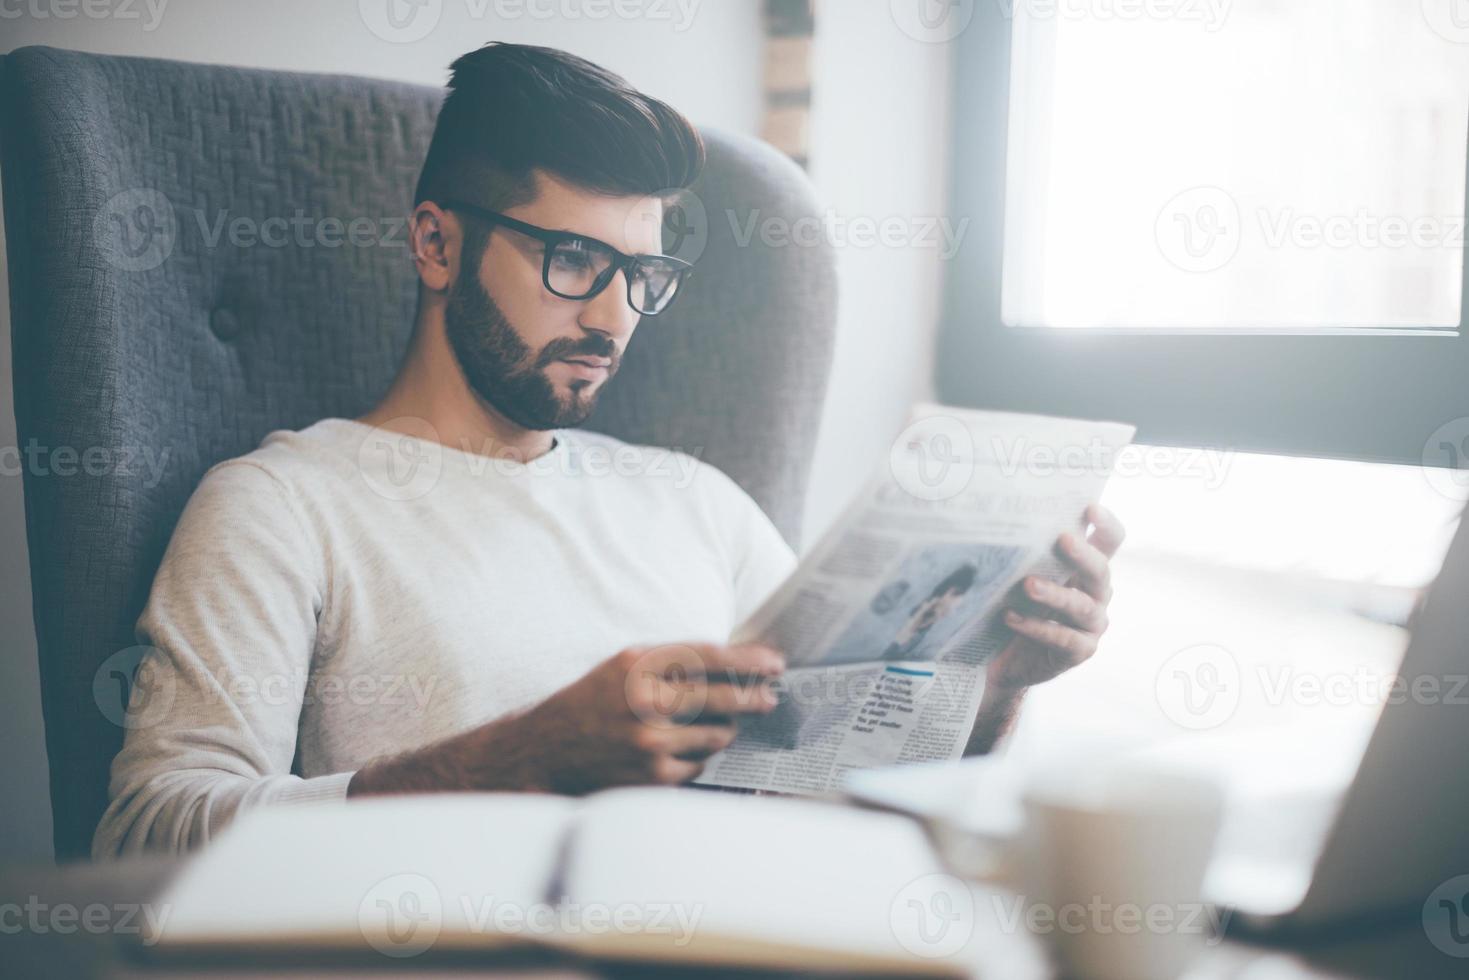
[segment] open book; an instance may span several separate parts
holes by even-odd
[[[837,791],[853,769],[958,758],[968,741],[984,687],[985,665],[1013,636],[1000,617],[1006,605],[1026,603],[1015,587],[1028,574],[1063,580],[1071,574],[1053,550],[1062,531],[1084,532],[1086,507],[1099,499],[1119,453],[1131,443],[1133,426],[919,405],[876,474],[785,583],[734,633],[733,641],[761,640],[785,652],[790,668],[780,683],[780,705],[764,718],[744,719],[735,743],[709,761],[698,783],[802,795]]]
[[[658,788],[610,790],[582,800],[540,795],[474,794],[389,798],[247,811],[185,869],[161,899],[157,925],[144,941],[170,953],[290,950],[375,950],[391,957],[539,947],[597,959],[952,976],[973,971],[975,941],[934,917],[961,904],[918,825],[902,817],[821,803]]]

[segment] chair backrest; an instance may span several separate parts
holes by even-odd
[[[187,497],[210,464],[252,450],[269,431],[364,412],[385,389],[407,344],[416,297],[403,224],[443,90],[386,81],[102,56],[32,46],[4,57],[0,136],[11,295],[15,395],[58,858],[84,855],[105,802],[108,768],[123,736],[121,705],[135,660],[133,629],[164,548]],[[710,164],[684,217],[700,256],[698,271],[673,311],[642,326],[592,426],[625,439],[695,451],[743,484],[794,544],[831,353],[835,314],[833,258],[823,242],[791,247],[762,230],[817,215],[809,186],[796,166],[756,140],[706,131]]]

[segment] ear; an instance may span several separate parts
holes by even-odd
[[[453,282],[453,271],[462,252],[463,239],[462,230],[457,220],[430,200],[417,205],[410,219],[409,241],[411,252],[419,277],[425,288],[435,292],[446,292]]]

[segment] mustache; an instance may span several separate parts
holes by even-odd
[[[615,342],[611,338],[601,334],[593,334],[583,338],[558,337],[547,343],[536,358],[536,367],[541,368],[559,360],[570,357],[603,357],[611,360],[608,370],[609,376],[616,373],[620,365],[621,355]]]

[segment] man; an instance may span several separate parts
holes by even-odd
[[[703,144],[683,116],[596,66],[553,49],[492,44],[458,59],[415,195],[410,236],[420,287],[411,347],[391,388],[368,415],[272,433],[255,452],[211,468],[183,512],[136,629],[151,650],[141,663],[124,746],[113,764],[109,804],[93,843],[97,857],[141,850],[181,851],[201,845],[246,808],[410,791],[499,790],[580,793],[621,784],[686,782],[732,740],[739,715],[770,711],[783,662],[777,650],[725,644],[732,630],[794,566],[794,556],[752,500],[713,466],[576,430],[614,375],[641,316],[660,313],[682,285],[682,264],[660,257],[661,193],[690,185],[703,166]],[[998,738],[1025,688],[1088,656],[1105,624],[1107,557],[1121,537],[1114,520],[1099,511],[1093,541],[1069,542],[1081,589],[1035,586],[1055,619],[1015,619],[1016,640],[990,669],[994,692],[980,728]]]

